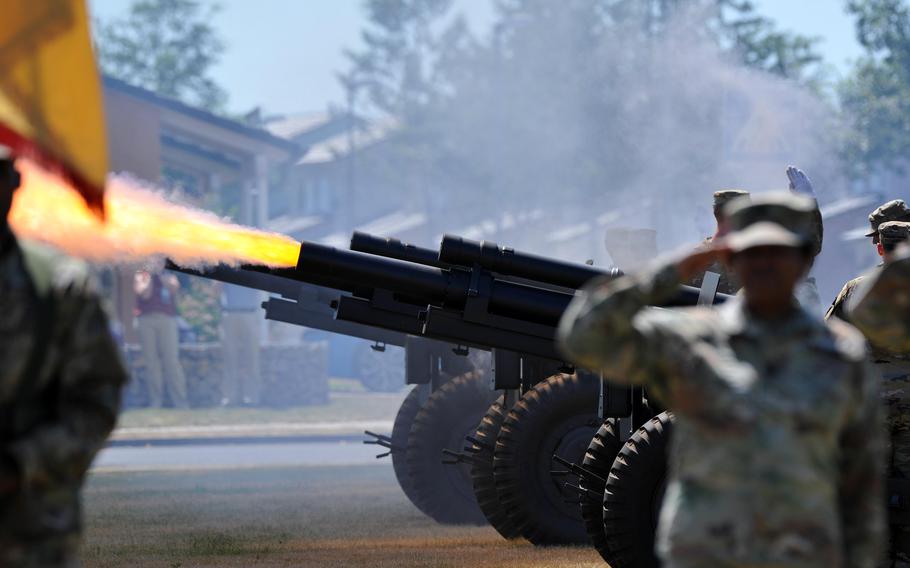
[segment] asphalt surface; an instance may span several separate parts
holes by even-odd
[[[375,456],[385,450],[376,446],[364,444],[354,437],[328,440],[281,441],[271,440],[245,440],[240,443],[212,443],[198,442],[191,444],[155,443],[142,446],[126,445],[111,446],[101,451],[91,468],[96,472],[194,470],[287,466],[323,466],[368,465],[380,463],[389,459],[377,460]]]

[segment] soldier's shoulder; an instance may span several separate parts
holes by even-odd
[[[65,292],[78,294],[89,293],[93,292],[93,283],[91,271],[87,263],[79,259],[72,257],[53,247],[34,241],[22,239],[18,243],[22,253],[26,269],[39,293],[43,295],[52,292]]]
[[[844,298],[850,295],[856,288],[865,278],[865,275],[861,275],[846,282],[842,288],[838,296],[840,298]]]
[[[830,334],[831,343],[838,355],[847,360],[852,361],[862,361],[866,356],[867,349],[865,338],[862,333],[849,323],[843,321],[838,318],[831,318],[823,322],[827,329],[827,333]]]

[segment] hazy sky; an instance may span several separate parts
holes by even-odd
[[[212,75],[229,93],[229,108],[234,111],[246,111],[260,104],[268,113],[287,113],[325,109],[329,102],[342,103],[344,94],[335,77],[336,72],[345,68],[347,63],[342,51],[346,47],[359,45],[359,33],[365,21],[361,0],[219,0],[222,9],[214,23],[227,44],[227,51]],[[841,73],[846,69],[848,61],[859,56],[860,48],[855,39],[852,22],[843,11],[844,0],[753,0],[760,12],[776,20],[785,29],[823,38],[819,50]],[[492,17],[493,0],[455,0],[475,30],[487,30]],[[123,15],[130,4],[129,0],[89,0],[93,13],[104,20]]]

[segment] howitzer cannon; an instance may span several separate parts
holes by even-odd
[[[453,491],[451,487],[439,487],[439,483],[420,492],[434,497],[435,501],[429,503],[416,499],[417,486],[420,482],[441,480],[428,478],[413,480],[408,473],[406,456],[410,429],[423,404],[431,393],[449,380],[473,370],[473,365],[456,346],[415,336],[409,336],[399,331],[364,325],[336,318],[334,308],[345,293],[338,290],[304,283],[289,277],[289,271],[285,269],[270,269],[262,266],[248,265],[237,267],[219,266],[202,269],[184,268],[169,261],[167,268],[182,273],[267,292],[271,295],[262,305],[266,319],[302,326],[309,328],[367,340],[384,348],[387,344],[405,349],[404,381],[416,386],[402,404],[397,414],[391,436],[376,436],[373,442],[386,447],[389,451],[376,457],[391,456],[397,479],[405,494],[426,513],[437,521],[446,523],[477,522],[483,517],[472,499],[462,502],[449,498]],[[441,447],[425,449],[436,459],[440,453]],[[484,411],[490,402],[478,405],[478,412]]]
[[[274,275],[343,292],[330,302],[337,320],[455,344],[460,352],[472,347],[493,352],[492,388],[504,391],[468,438],[467,453],[449,452],[456,460],[469,465],[477,501],[490,523],[506,537],[523,536],[538,544],[582,542],[589,538],[577,503],[603,493],[603,480],[608,476],[613,455],[600,455],[600,471],[578,465],[599,425],[611,425],[617,451],[623,435],[648,422],[655,413],[640,389],[619,388],[603,382],[597,375],[565,363],[554,344],[557,323],[577,287],[595,276],[616,277],[619,272],[559,261],[447,236],[439,252],[362,234],[352,240],[352,250],[341,250],[313,243],[302,243],[296,269],[270,272]],[[476,386],[454,381],[432,394],[423,410],[439,408],[448,396],[453,401]],[[724,300],[710,291],[681,287],[678,296],[666,305],[673,306]],[[440,431],[452,426],[432,419],[430,411],[423,422],[415,421],[410,434],[409,447],[435,423]],[[444,475],[426,463],[424,452],[420,460],[409,458],[411,476]],[[582,477],[578,487],[566,481],[570,476]],[[567,470],[553,470],[560,463],[575,464]],[[596,523],[603,534],[603,522],[600,516],[587,524]]]

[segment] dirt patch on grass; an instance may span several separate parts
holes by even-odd
[[[564,547],[537,549],[524,542],[505,542],[490,527],[448,527],[435,524],[420,513],[402,495],[389,465],[334,468],[284,468],[182,473],[94,474],[85,493],[86,531],[82,562],[87,567],[179,567],[216,566],[420,567],[605,567],[593,549]]]

